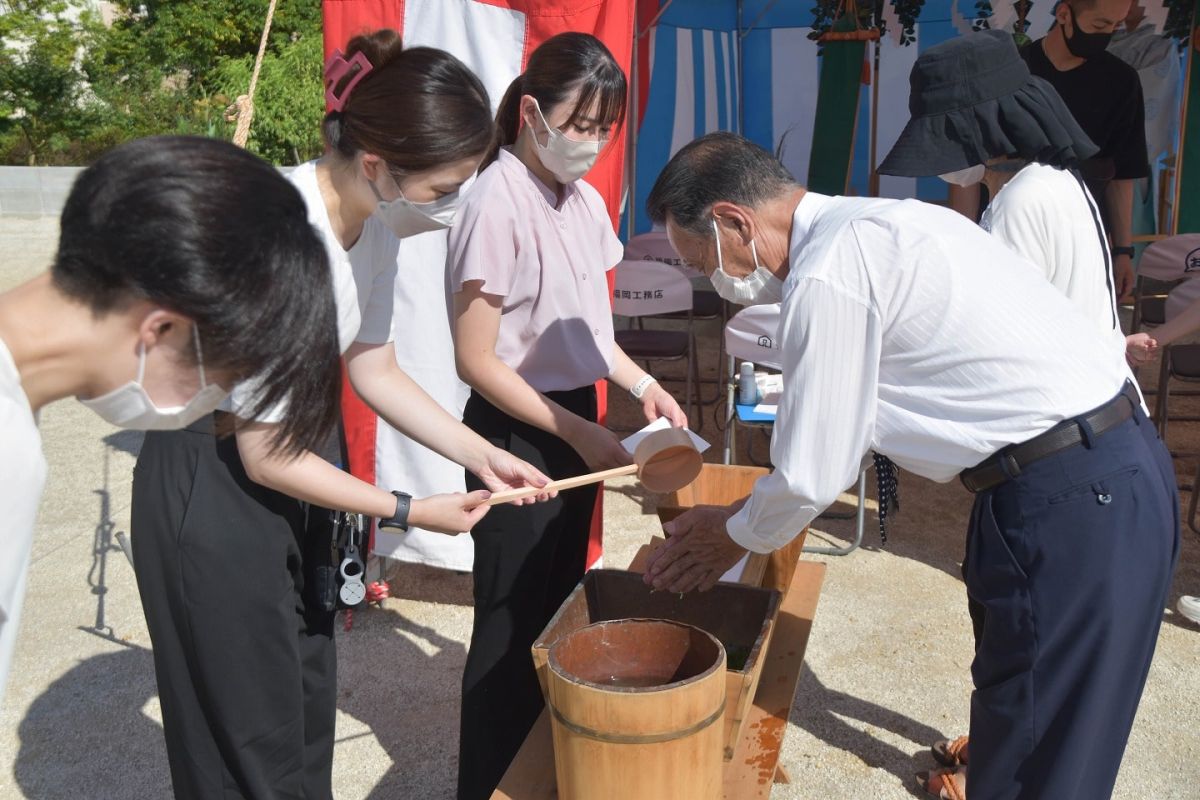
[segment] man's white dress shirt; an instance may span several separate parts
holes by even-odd
[[[786,544],[855,480],[872,449],[893,459],[901,468],[945,483],[1005,446],[1030,439],[1061,421],[1103,405],[1119,392],[1126,377],[1125,362],[1074,304],[1047,282],[1040,271],[957,212],[920,202],[832,197],[806,193],[794,213],[779,333],[785,380],[772,442],[774,472],[758,481],[746,506],[728,521],[727,530],[737,543],[755,552],[768,552]]]

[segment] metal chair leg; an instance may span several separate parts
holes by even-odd
[[[1200,534],[1200,526],[1197,525],[1196,518],[1197,505],[1200,500],[1200,465],[1198,465],[1196,475],[1190,488],[1191,499],[1190,500],[1187,515],[1187,523],[1190,529],[1199,536]]]
[[[864,537],[866,510],[866,469],[860,475],[858,490],[858,507],[856,518],[855,538],[851,544],[842,548],[818,546],[805,546],[802,552],[817,554],[837,556],[843,556],[848,555],[861,546]]]
[[[1169,410],[1168,412],[1171,348],[1169,345],[1162,351],[1160,373],[1156,396],[1155,411],[1155,422],[1160,437],[1165,443]]]

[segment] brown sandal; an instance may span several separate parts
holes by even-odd
[[[916,778],[920,787],[931,796],[943,800],[966,800],[967,767],[962,767],[937,770],[931,773],[925,772],[917,773]]]
[[[952,740],[942,740],[935,743],[931,748],[931,752],[935,760],[947,767],[955,767],[968,764],[968,736],[964,735]]]

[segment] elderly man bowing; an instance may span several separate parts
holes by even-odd
[[[748,498],[726,508],[700,507],[666,526],[671,539],[654,555],[645,579],[661,590],[707,589],[748,550],[765,553],[784,545],[851,484],[873,450],[936,482],[959,478],[975,498],[964,569],[968,593],[987,610],[973,671],[970,785],[973,800],[1045,797],[1091,799],[1109,797],[1150,664],[1178,545],[1178,501],[1171,459],[1137,402],[1118,353],[1096,336],[1090,323],[1030,265],[959,214],[920,202],[828,197],[805,191],[769,153],[739,136],[722,133],[701,137],[678,152],[660,175],[648,199],[649,216],[664,225],[681,258],[707,273],[722,296],[741,304],[783,301],[780,332],[785,382],[772,444],[773,473],[759,480]]]

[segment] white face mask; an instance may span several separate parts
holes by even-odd
[[[939,175],[942,180],[950,184],[966,187],[972,186],[983,180],[986,169],[986,165],[980,164],[953,172]]]
[[[728,301],[742,305],[756,305],[782,302],[783,296],[783,282],[773,273],[759,263],[754,240],[749,243],[756,267],[754,272],[743,278],[734,278],[723,271],[723,258],[718,227],[715,217],[712,222],[716,244],[718,266],[709,278],[719,296]]]
[[[459,203],[460,191],[456,190],[434,201],[423,203],[413,203],[407,199],[397,185],[400,195],[396,200],[385,201],[373,181],[370,185],[378,200],[375,214],[400,238],[448,228],[453,224]]]
[[[604,140],[588,141],[579,141],[568,138],[564,133],[549,126],[535,100],[539,118],[548,133],[547,145],[542,146],[536,135],[533,137],[539,159],[545,168],[551,172],[560,183],[570,183],[581,178],[592,168],[605,142]]]
[[[197,325],[192,327],[197,354],[201,388],[185,405],[166,408],[157,407],[142,385],[146,360],[145,344],[139,344],[139,364],[136,379],[100,397],[79,401],[110,423],[119,427],[138,430],[172,430],[184,428],[216,410],[228,393],[218,385],[206,383]]]

